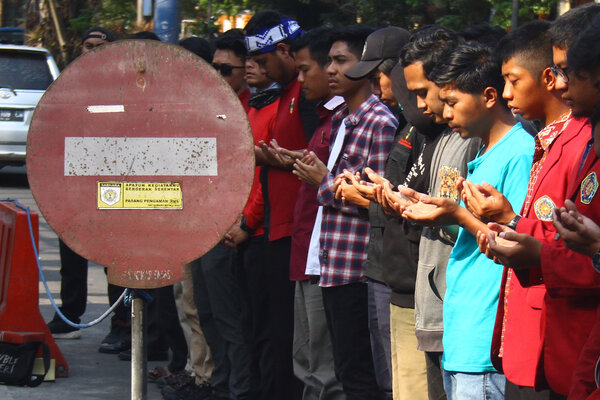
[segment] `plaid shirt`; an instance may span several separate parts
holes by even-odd
[[[333,189],[335,177],[346,169],[352,172],[360,171],[362,173],[367,166],[383,176],[386,161],[392,146],[398,122],[385,105],[376,96],[372,95],[351,115],[346,105],[334,115],[330,141],[330,152],[342,121],[346,124],[346,133],[340,154],[332,170],[322,181],[318,191],[318,201],[323,207],[320,241],[320,257],[321,271],[320,286],[325,287],[338,286],[364,280],[364,275],[369,237],[369,225],[367,213],[359,215],[358,207],[344,204],[335,199]]]

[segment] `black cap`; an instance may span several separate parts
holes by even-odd
[[[399,57],[401,50],[408,41],[410,37],[409,32],[404,29],[392,26],[380,29],[372,33],[367,37],[361,58],[361,61],[354,66],[344,74],[349,78],[355,80],[362,79],[368,75],[384,61],[390,58]]]

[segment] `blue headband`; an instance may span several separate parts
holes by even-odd
[[[281,24],[270,28],[266,28],[255,35],[245,37],[246,47],[250,55],[262,54],[270,52],[275,50],[278,43],[286,39],[286,38],[293,39],[303,32],[296,20],[286,18],[281,20]]]

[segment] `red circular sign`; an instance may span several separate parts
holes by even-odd
[[[30,186],[38,206],[49,224],[69,247],[87,259],[109,268],[109,282],[123,286],[135,288],[152,288],[168,285],[183,279],[183,266],[202,255],[216,244],[241,212],[249,194],[254,172],[253,140],[246,114],[236,95],[219,74],[200,58],[180,47],[149,40],[129,40],[106,45],[74,61],[49,88],[39,103],[32,120],[27,143],[27,168]]]

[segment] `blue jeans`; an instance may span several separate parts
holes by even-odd
[[[470,373],[466,373],[447,371],[443,370],[444,388],[446,392],[448,400],[505,400],[505,389],[506,379],[503,374],[496,372]]]

